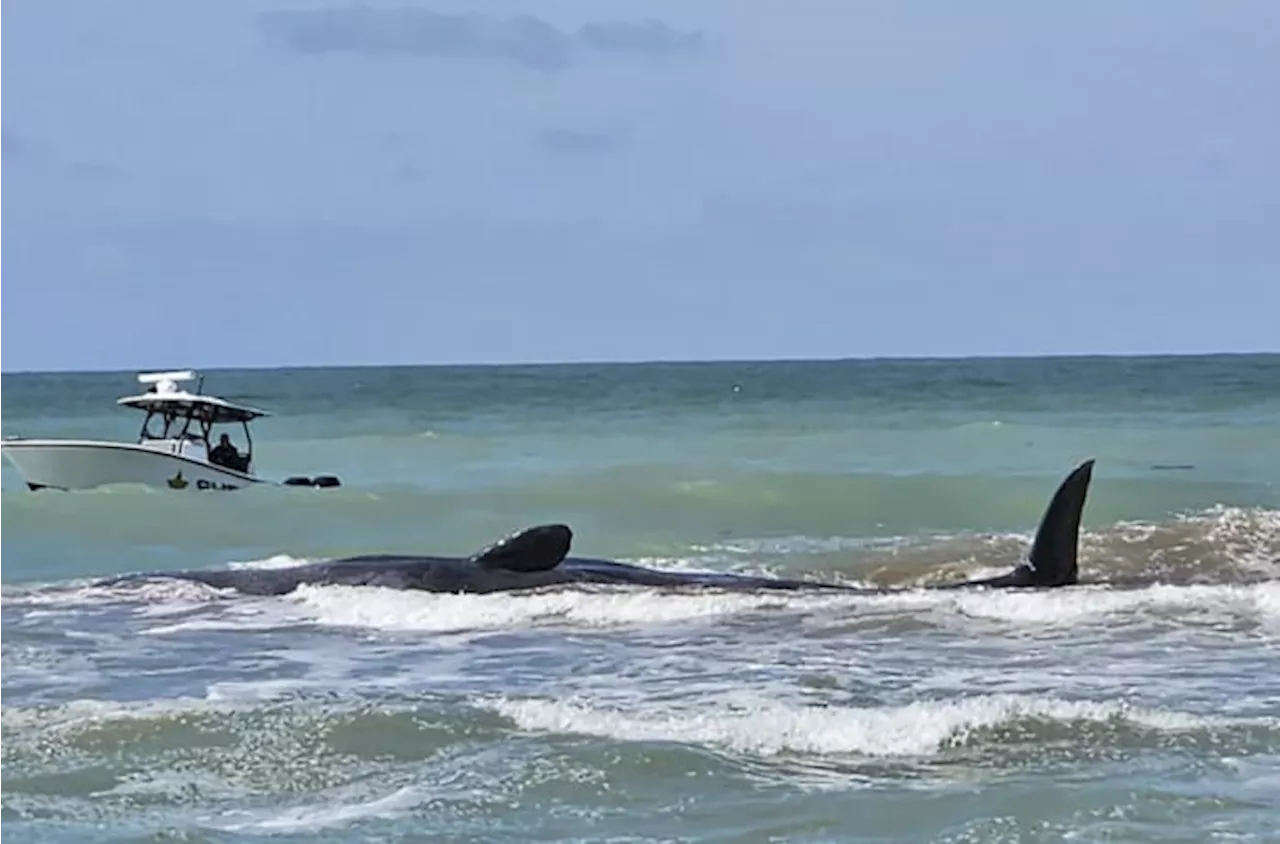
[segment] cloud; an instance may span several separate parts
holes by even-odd
[[[267,41],[295,52],[314,55],[333,52],[506,61],[541,71],[562,71],[584,50],[605,54],[644,54],[664,57],[697,49],[701,43],[701,32],[680,32],[655,19],[639,24],[620,22],[588,23],[573,34],[529,14],[503,19],[478,13],[448,14],[417,8],[384,8],[351,7],[309,10],[281,10],[262,13],[257,21]]]
[[[641,24],[619,23],[588,23],[579,30],[579,39],[597,51],[610,53],[634,53],[664,56],[693,51],[701,47],[703,37],[701,31],[682,33],[659,21],[651,19]]]
[[[0,136],[0,152],[4,160],[15,160],[30,157],[35,151],[33,144],[23,136],[10,132],[2,132]]]
[[[99,162],[83,161],[71,164],[67,170],[74,179],[90,183],[101,183],[111,181],[121,175],[117,167]]]
[[[614,135],[602,132],[589,132],[558,128],[546,128],[537,134],[537,143],[544,149],[551,153],[575,155],[595,155],[614,151],[621,145],[621,139]]]

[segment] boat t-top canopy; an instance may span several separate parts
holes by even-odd
[[[117,400],[117,404],[148,412],[193,419],[206,424],[246,423],[253,419],[271,415],[266,411],[234,403],[214,396],[192,393],[178,389],[178,383],[194,380],[197,373],[189,371],[142,373],[138,375],[139,382],[152,385],[149,391],[140,395],[123,397]]]

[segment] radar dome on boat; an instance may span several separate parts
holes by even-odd
[[[180,371],[150,372],[139,373],[137,379],[141,384],[154,384],[154,391],[158,393],[171,393],[176,392],[178,383],[195,380],[198,374],[191,370],[182,370]]]

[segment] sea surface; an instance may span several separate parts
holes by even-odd
[[[257,469],[269,477],[330,472],[343,478],[341,489],[258,488],[230,493],[119,488],[31,494],[7,462],[3,471],[3,820],[14,842],[661,841],[733,842],[1280,841],[1280,355],[1207,357],[880,361],[204,371],[206,391],[276,411],[254,429]],[[372,588],[304,587],[284,597],[248,598],[169,580],[103,588],[93,580],[114,573],[199,567],[270,566],[374,551],[466,554],[522,527],[553,520],[573,526],[576,552],[675,567],[801,576],[899,589],[887,594],[746,594],[593,588],[482,596],[415,594]],[[137,389],[133,373],[3,375],[3,434],[135,438],[142,418],[113,401]],[[1023,551],[1056,483],[1086,457],[1098,458],[1085,518],[1081,586],[1046,592],[922,591],[920,585],[1008,569]]]

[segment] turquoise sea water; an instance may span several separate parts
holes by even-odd
[[[444,840],[725,841],[1276,840],[1280,758],[1280,355],[1184,358],[820,362],[204,371],[206,391],[276,411],[254,429],[258,472],[270,476],[334,472],[342,489],[256,488],[227,494],[130,489],[30,493],[7,462],[3,471],[3,822],[22,841]],[[1081,458],[1099,459],[1086,515],[1081,574],[1094,584],[1043,594],[907,593],[883,596],[672,594],[640,589],[557,590],[529,595],[451,596],[321,586],[270,599],[236,597],[185,584],[98,588],[93,577],[127,571],[286,563],[370,551],[466,553],[527,524],[561,520],[575,527],[575,551],[666,566],[774,573],[903,586],[1005,568],[1020,554],[1056,483]],[[134,389],[133,373],[3,376],[3,434],[133,439],[142,419],[113,401]]]

